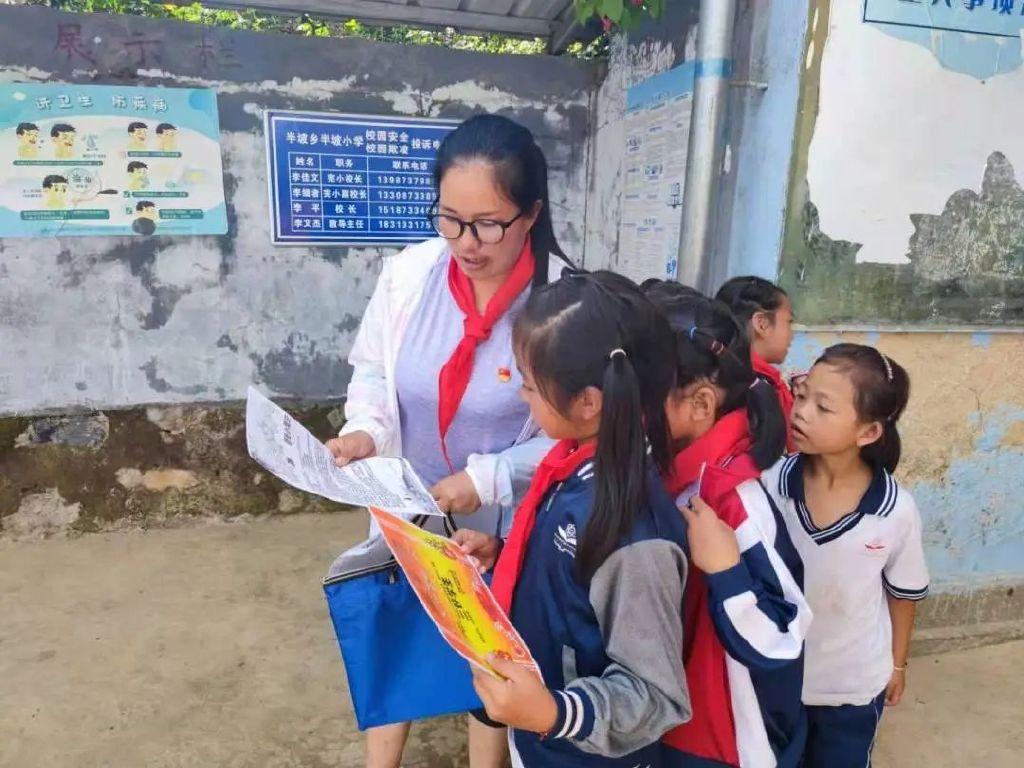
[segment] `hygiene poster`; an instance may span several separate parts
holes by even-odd
[[[451,647],[474,666],[497,676],[486,660],[487,655],[493,653],[529,667],[540,676],[535,660],[471,561],[453,541],[426,531],[384,510],[370,506],[369,510],[421,603]]]
[[[692,62],[654,76],[628,89],[625,116],[626,147],[624,164],[625,178],[620,225],[618,269],[639,283],[648,278],[675,279],[678,271],[678,251],[695,70]]]
[[[14,84],[0,85],[0,237],[33,237],[85,235],[180,235],[225,234],[227,230],[216,96],[213,90],[60,84]]]

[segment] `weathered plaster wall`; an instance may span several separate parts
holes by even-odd
[[[1019,40],[990,38],[962,32],[912,29],[863,22],[861,3],[814,0],[781,275],[783,283],[796,295],[799,316],[808,323],[853,323],[870,318],[873,322],[996,325],[1024,321],[1024,197],[1020,185],[1024,159],[1017,128],[1024,116],[1024,79]],[[987,5],[977,12],[993,13]]]
[[[793,372],[806,370],[824,347],[843,339],[875,345],[909,368],[914,390],[902,427],[904,458],[898,474],[921,506],[935,595],[923,605],[916,644],[933,650],[1024,635],[1024,448],[1018,434],[1024,426],[1024,391],[1014,382],[1024,362],[1024,338],[1008,326],[1020,320],[1024,285],[1022,193],[1013,166],[1012,117],[1020,108],[1020,43],[862,23],[863,3],[811,0],[800,58],[799,113],[795,117],[785,225],[780,255],[766,225],[748,225],[746,211],[768,212],[766,207],[734,204],[729,227],[728,273],[775,275],[793,297],[799,322],[823,330],[799,334],[786,364]],[[742,131],[746,142],[772,141],[763,134],[774,126]],[[774,40],[784,81],[786,54]],[[893,325],[916,326],[912,332],[894,332]],[[787,26],[791,20],[776,17],[773,29]],[[964,333],[963,325],[988,326]]]
[[[629,258],[629,253],[620,253],[618,244],[624,174],[626,92],[630,87],[695,57],[695,39],[698,4],[690,0],[668,3],[663,18],[657,22],[643,22],[627,35],[619,35],[613,39],[608,71],[594,98],[585,238],[586,263],[589,268],[615,268],[620,262]]]
[[[923,636],[939,644],[951,636],[937,628],[954,623],[977,624],[983,631],[1018,635],[1024,632],[1024,590],[1016,589],[1024,580],[1024,394],[1016,374],[1024,368],[1024,342],[1018,334],[941,332],[819,332],[798,334],[786,366],[794,372],[806,370],[824,347],[842,340],[874,345],[907,368],[913,385],[909,408],[900,425],[904,450],[897,476],[913,494],[922,512],[926,551],[936,597],[926,602],[922,626],[931,633]],[[1015,626],[995,626],[1016,621]]]
[[[0,533],[18,537],[101,530],[123,526],[173,525],[196,516],[235,518],[249,514],[338,508],[275,483],[247,458],[239,401],[248,383],[299,405],[301,419],[324,439],[336,431],[349,371],[345,357],[379,269],[379,249],[273,248],[269,242],[262,109],[282,108],[463,118],[483,110],[505,114],[531,127],[550,162],[553,217],[565,251],[578,259],[582,250],[590,100],[602,68],[551,57],[496,57],[434,48],[246,33],[106,14],[70,15],[39,8],[0,7],[0,82],[65,82],[215,88],[218,96],[230,231],[225,237],[0,239],[0,417],[0,484]]]
[[[239,400],[250,381],[272,394],[316,401],[336,399],[343,395],[349,372],[344,359],[377,274],[380,252],[371,249],[275,248],[269,244],[262,109],[285,108],[461,118],[483,110],[506,114],[529,126],[545,149],[551,168],[551,199],[556,228],[567,253],[578,258],[582,250],[590,100],[600,67],[551,57],[496,57],[431,47],[382,45],[360,40],[324,40],[249,33],[106,14],[70,15],[39,8],[1,7],[0,12],[0,80],[7,82],[65,82],[213,87],[218,93],[230,232],[225,237],[0,239],[0,359],[17,363],[0,366],[0,414]]]
[[[733,43],[734,61],[723,140],[726,144],[721,178],[712,271],[715,284],[734,274],[776,275],[781,243],[807,21],[806,4],[739,2]],[[625,137],[624,114],[627,89],[654,75],[696,58],[698,2],[670,3],[662,20],[645,24],[614,40],[609,70],[596,95],[594,107],[594,133],[589,184],[586,250],[587,264],[613,267],[631,258],[618,247]]]

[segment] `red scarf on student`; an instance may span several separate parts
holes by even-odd
[[[438,382],[439,390],[438,409],[439,431],[443,455],[450,469],[454,470],[446,445],[446,436],[467,388],[472,373],[476,347],[488,339],[493,327],[530,283],[533,277],[535,263],[531,245],[531,238],[527,236],[515,266],[497,292],[488,302],[483,315],[478,312],[472,282],[460,268],[454,258],[450,259],[447,276],[450,292],[460,310],[464,313],[464,334],[449,359],[441,369]]]
[[[751,354],[752,364],[755,374],[769,382],[772,386],[780,403],[787,426],[787,451],[792,452],[795,448],[792,442],[791,427],[791,417],[794,404],[794,396],[788,384],[783,378],[779,370],[773,365],[769,363],[753,351]]]
[[[553,447],[538,466],[525,496],[515,513],[511,530],[496,564],[491,586],[491,590],[507,615],[510,611],[513,595],[524,560],[527,543],[534,526],[537,512],[548,490],[555,484],[568,478],[586,461],[594,456],[596,449],[595,441],[581,446],[574,441],[562,440]]]
[[[751,446],[747,413],[745,409],[739,409],[729,413],[717,421],[711,429],[677,454],[673,460],[672,475],[666,479],[666,486],[672,496],[677,496],[701,477],[702,468],[718,467],[732,459],[745,455]]]
[[[725,652],[717,636],[710,608],[705,574],[692,566],[688,571],[684,594],[684,639],[683,658],[693,715],[690,721],[668,732],[662,739],[665,743],[682,752],[726,765],[739,766],[739,757]],[[746,519],[745,511],[734,491],[738,485],[761,474],[747,452],[751,445],[748,418],[744,408],[722,417],[709,432],[699,438],[675,457],[671,476],[664,480],[671,494],[675,497],[699,480],[698,494],[715,510],[719,517],[735,529]]]

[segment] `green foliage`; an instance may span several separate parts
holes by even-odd
[[[227,27],[231,29],[292,34],[314,37],[353,37],[393,43],[442,46],[454,49],[497,54],[529,55],[545,53],[546,42],[541,38],[527,39],[496,34],[463,34],[452,28],[432,30],[401,26],[370,26],[356,20],[336,21],[305,15],[274,15],[248,10],[240,11],[206,8],[199,2],[183,5],[152,0],[29,0],[29,4],[48,6],[71,12],[125,14]],[[601,58],[607,54],[607,41],[599,40],[587,45],[575,43],[566,51],[567,55],[584,59]]]
[[[661,17],[664,6],[665,0],[574,0],[577,17],[581,24],[596,16],[601,19],[606,32],[610,32],[616,26],[625,29],[630,28],[646,15],[656,19]]]

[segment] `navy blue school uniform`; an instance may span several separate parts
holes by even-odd
[[[511,760],[515,768],[649,768],[659,765],[658,739],[669,729],[687,720],[690,713],[681,653],[683,592],[687,569],[683,518],[654,471],[648,472],[647,503],[637,511],[633,528],[589,579],[578,575],[576,554],[592,512],[594,496],[594,462],[586,461],[574,474],[548,491],[539,507],[512,600],[511,619],[534,656],[558,706],[558,721],[548,736],[510,729]]]

